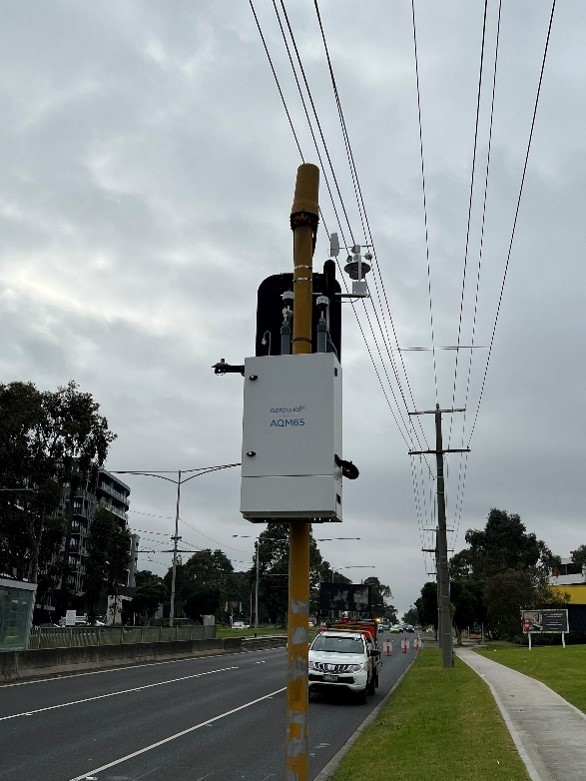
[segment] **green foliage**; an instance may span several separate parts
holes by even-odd
[[[575,550],[571,551],[571,556],[573,563],[583,568],[586,564],[586,545],[581,545]]]
[[[135,577],[136,589],[130,607],[130,611],[136,615],[136,623],[141,624],[147,624],[154,616],[160,604],[168,600],[169,595],[164,579],[148,570],[136,571]]]
[[[211,586],[201,586],[192,592],[185,602],[183,608],[185,615],[190,619],[196,622],[202,622],[203,616],[215,614],[221,603],[221,594],[219,588]]]
[[[235,598],[235,593],[239,592],[240,580],[235,576],[232,563],[221,549],[204,549],[192,555],[185,564],[178,564],[176,568],[176,615],[180,616],[184,614],[196,621],[204,614],[215,614],[218,619],[224,618],[224,605]],[[172,577],[172,568],[165,577],[165,583],[170,594]],[[212,602],[215,606],[210,610]]]
[[[119,586],[125,584],[127,577],[127,570],[130,559],[130,533],[126,528],[122,527],[119,518],[104,507],[97,507],[91,525],[87,545],[88,555],[86,561],[86,573],[84,577],[84,589],[89,621],[95,621],[98,601],[105,587],[109,595],[116,596],[119,590]]]
[[[436,631],[438,626],[438,615],[437,584],[434,582],[428,582],[421,588],[421,596],[416,600],[415,605],[417,611],[419,622],[423,627],[433,626]]]
[[[259,535],[259,542],[256,548],[253,570],[255,572],[257,551],[259,559],[259,622],[267,621],[273,624],[285,625],[288,607],[288,581],[290,536],[288,524],[269,523],[265,531]],[[310,562],[314,543],[312,539],[313,547],[310,542]]]
[[[0,386],[0,487],[12,490],[0,493],[0,566],[4,571],[21,573],[24,566],[32,582],[39,580],[39,571],[44,577],[44,588],[52,578],[50,563],[55,552],[55,525],[52,520],[58,512],[65,485],[80,485],[90,479],[104,462],[110,444],[116,437],[108,428],[107,420],[99,414],[99,406],[89,393],[81,393],[76,383],[72,381],[54,392],[40,391],[31,383],[15,382]]]
[[[468,530],[465,537],[468,547],[457,553],[450,561],[451,597],[454,613],[454,621],[459,634],[465,626],[475,623],[484,623],[493,637],[511,638],[520,633],[519,609],[535,606],[543,607],[553,602],[560,603],[560,598],[553,593],[547,584],[547,577],[552,567],[559,558],[554,556],[543,541],[537,539],[536,535],[527,531],[519,516],[493,508],[488,516],[484,530]]]
[[[460,643],[462,631],[466,628],[476,623],[485,623],[486,618],[485,614],[486,610],[483,598],[484,589],[483,584],[479,581],[468,579],[466,580],[455,580],[451,582],[450,591],[450,597],[453,614],[453,623],[456,628],[459,643]]]
[[[377,577],[371,576],[364,579],[364,584],[371,586],[372,604],[372,610],[374,617],[381,617],[385,611],[385,599],[389,599],[392,598],[392,593],[390,587],[381,583]]]
[[[489,512],[485,530],[468,530],[464,538],[469,546],[469,562],[475,578],[484,579],[511,569],[535,567],[546,547],[542,542],[538,541],[535,534],[526,532],[526,528],[517,514],[511,514],[494,508]]]

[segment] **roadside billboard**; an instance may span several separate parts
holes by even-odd
[[[564,633],[569,631],[568,618],[568,613],[567,609],[543,609],[541,610],[528,610],[522,611],[522,629],[524,634],[537,633]]]

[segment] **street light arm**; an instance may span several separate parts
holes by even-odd
[[[241,466],[241,462],[234,463],[214,466],[210,467],[206,467],[194,474],[192,474],[188,477],[181,480],[182,485],[183,484],[191,480],[200,476],[214,472],[236,467]]]

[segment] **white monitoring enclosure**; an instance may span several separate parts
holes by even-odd
[[[241,503],[241,511],[244,517],[253,522],[299,519],[313,522],[342,520],[342,473],[335,456],[342,457],[342,379],[340,363],[332,352],[314,354],[255,357],[245,359]]]

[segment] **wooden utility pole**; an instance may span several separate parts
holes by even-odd
[[[286,781],[308,781],[308,729],[307,722],[308,700],[308,643],[310,522],[297,520],[290,523],[289,589],[288,608],[287,722],[287,742]],[[312,264],[319,213],[318,203],[319,169],[313,164],[303,164],[298,168],[291,219],[294,241],[294,295],[292,355],[308,354],[312,352],[313,273]]]
[[[447,409],[442,411],[437,403],[435,410],[409,413],[414,415],[425,414],[434,414],[435,420],[436,444],[435,450],[417,451],[410,451],[409,455],[436,454],[436,469],[438,526],[436,543],[438,551],[437,560],[439,624],[439,639],[442,650],[443,668],[449,668],[453,667],[453,650],[452,629],[450,611],[450,593],[447,538],[443,467],[443,453],[462,452],[469,452],[469,448],[461,449],[443,449],[441,423],[441,413],[452,413],[466,411],[462,409]]]

